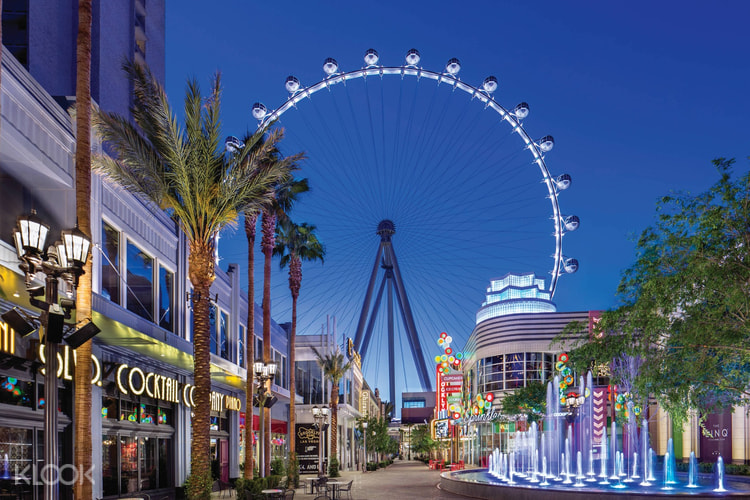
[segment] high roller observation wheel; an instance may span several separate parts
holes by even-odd
[[[492,75],[485,78],[480,88],[464,82],[458,76],[462,66],[457,58],[450,59],[441,73],[418,67],[421,57],[417,49],[411,49],[406,53],[405,64],[398,66],[378,66],[379,56],[375,49],[368,49],[364,55],[365,66],[359,70],[341,71],[335,58],[327,58],[323,64],[324,78],[316,83],[305,88],[296,76],[287,77],[285,87],[290,97],[276,109],[269,111],[264,104],[257,102],[252,105],[252,117],[258,121],[258,130],[264,130],[303,100],[324,89],[330,90],[339,84],[356,79],[365,79],[369,76],[392,76],[426,78],[437,81],[438,85],[444,83],[467,94],[498,114],[501,122],[507,123],[521,138],[532,157],[532,161],[538,166],[547,189],[552,209],[553,233],[555,245],[549,290],[550,297],[554,297],[560,275],[576,273],[579,266],[577,259],[564,256],[562,241],[565,234],[579,228],[580,220],[577,215],[563,215],[560,209],[558,197],[560,193],[570,187],[572,180],[568,173],[552,177],[545,161],[545,156],[554,146],[554,139],[550,134],[534,141],[523,126],[522,121],[528,116],[530,109],[526,102],[522,102],[509,111],[494,99],[493,95],[498,87],[498,79]]]

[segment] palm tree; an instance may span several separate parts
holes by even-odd
[[[258,133],[235,154],[225,155],[220,143],[220,78],[218,74],[212,79],[210,93],[205,100],[195,79],[189,79],[184,101],[185,123],[181,126],[175,118],[164,90],[148,69],[133,62],[127,62],[124,67],[133,88],[133,102],[131,108],[134,124],[126,117],[99,111],[94,117],[96,128],[115,156],[99,155],[94,157],[94,167],[114,182],[166,210],[175,219],[186,236],[189,248],[188,275],[192,285],[195,402],[191,430],[191,474],[188,490],[189,498],[209,499],[211,480],[209,461],[210,401],[211,390],[209,321],[210,287],[215,278],[215,237],[222,228],[235,223],[239,212],[253,200],[268,202],[270,189],[282,176],[278,161],[266,161],[283,134],[280,130],[272,132],[260,148],[253,151],[255,144],[263,138]]]
[[[90,217],[91,169],[91,91],[90,87],[91,55],[92,0],[79,0],[76,73],[76,106],[75,110],[76,132],[75,174],[76,204],[77,227],[90,239],[92,234]],[[77,471],[91,471],[92,463],[91,404],[92,398],[91,375],[91,362],[92,344],[90,340],[76,349],[77,364],[74,377],[75,411],[74,431],[75,435],[74,461]],[[76,293],[77,318],[81,321],[92,317],[92,259],[88,259],[84,269],[84,274],[80,277]],[[74,483],[74,498],[93,499],[93,485],[90,477],[83,473],[82,480]]]
[[[245,420],[245,465],[243,474],[245,479],[253,479],[254,471],[253,432],[253,426],[254,376],[253,366],[255,337],[254,333],[255,315],[254,288],[254,249],[256,237],[256,225],[259,211],[247,207],[244,211],[244,226],[248,244],[248,302],[246,344],[246,362],[247,370],[245,396],[246,415]]]
[[[302,261],[324,260],[325,249],[315,234],[316,226],[305,223],[297,225],[289,219],[279,221],[276,229],[274,255],[281,255],[280,264],[282,270],[288,263],[289,269],[289,286],[293,301],[292,306],[292,322],[289,343],[289,364],[290,368],[289,381],[290,391],[289,426],[291,430],[289,463],[294,463],[296,459],[296,454],[294,434],[295,424],[295,386],[296,382],[295,357],[296,328],[297,318],[297,302],[301,285],[302,273]],[[297,473],[290,468],[290,476]]]
[[[243,209],[244,215],[244,227],[248,244],[248,303],[246,352],[247,374],[245,396],[246,420],[245,447],[245,460],[244,477],[252,480],[254,472],[254,462],[252,424],[253,415],[254,373],[252,367],[254,359],[254,344],[255,340],[254,329],[255,322],[254,275],[256,231],[257,220],[264,207],[263,203],[257,203],[264,200],[254,200]],[[268,157],[266,161],[276,161],[284,170],[278,183],[283,184],[291,180],[292,172],[298,168],[298,163],[304,156],[300,154],[281,159],[276,148],[271,148],[272,153]],[[276,185],[269,187],[275,193]],[[246,137],[242,143],[247,143],[250,139]]]
[[[309,191],[309,185],[307,179],[296,179],[289,177],[276,184],[273,197],[270,203],[266,204],[262,211],[261,227],[262,233],[261,249],[264,256],[264,278],[262,304],[263,314],[263,361],[267,363],[272,362],[271,351],[271,334],[270,330],[271,322],[270,288],[271,280],[271,261],[275,244],[275,231],[277,221],[286,218],[298,196],[303,193]],[[264,476],[270,475],[270,453],[265,453],[263,466]],[[262,418],[261,425],[265,425],[270,419],[270,408],[264,408]],[[270,450],[271,433],[267,431],[263,445],[263,449]],[[282,157],[277,149],[273,154],[274,157]]]
[[[323,371],[324,376],[331,384],[330,404],[331,412],[331,457],[337,459],[337,417],[339,394],[339,383],[351,366],[351,361],[345,362],[344,354],[338,349],[334,352],[324,356],[313,347],[312,349],[317,358],[316,361]]]
[[[389,401],[385,401],[382,405],[382,412],[383,412],[382,416],[387,422],[391,422],[393,418],[394,414],[394,404]]]

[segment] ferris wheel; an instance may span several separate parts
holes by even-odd
[[[402,66],[382,66],[378,53],[372,48],[365,53],[363,67],[345,72],[332,57],[323,62],[323,78],[310,86],[294,75],[285,80],[287,99],[274,110],[255,102],[251,112],[261,129],[277,126],[285,127],[284,152],[305,151],[308,157],[300,174],[308,178],[312,189],[295,207],[291,219],[316,225],[327,252],[324,264],[304,264],[298,315],[298,334],[319,333],[322,325],[336,317],[338,339],[355,336],[363,325],[365,295],[371,295],[373,278],[379,267],[388,274],[391,259],[380,252],[384,223],[400,268],[401,284],[413,315],[413,332],[409,333],[402,296],[397,297],[403,332],[410,342],[397,342],[406,386],[424,378],[418,366],[406,366],[416,349],[423,358],[433,359],[432,343],[440,331],[449,331],[458,346],[470,335],[489,280],[510,272],[533,272],[548,279],[548,291],[553,297],[562,275],[577,272],[578,262],[563,252],[563,236],[579,227],[579,217],[562,212],[559,197],[572,183],[568,173],[552,174],[545,159],[556,143],[551,135],[530,135],[524,125],[531,108],[525,101],[507,109],[494,98],[500,86],[497,77],[487,76],[478,87],[465,82],[458,76],[462,68],[459,59],[450,59],[441,72],[420,67],[421,55],[415,48],[408,51]],[[362,365],[368,380],[377,380],[385,358],[389,354],[393,373],[393,331],[386,319],[374,317],[365,323],[374,332],[370,350]],[[274,278],[272,301],[275,319],[290,315],[285,273]]]

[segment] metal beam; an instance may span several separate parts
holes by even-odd
[[[382,297],[383,292],[386,282],[386,277],[384,276],[381,283],[373,308],[367,328],[364,335],[362,348],[358,351],[363,359],[368,348],[375,320],[377,316]]]
[[[426,391],[431,389],[429,374],[427,370],[411,309],[401,276],[397,260],[392,244],[384,248],[384,251],[390,253],[390,257],[393,268],[394,280],[395,280],[397,293],[400,294],[403,301],[404,314],[406,318],[407,334],[411,336],[413,347],[413,355],[422,384],[422,388]]]
[[[362,337],[364,330],[369,309],[372,294],[383,250],[384,241],[381,241],[378,247],[373,268],[371,274],[361,312],[354,341],[355,348],[359,352],[361,352],[361,347]]]

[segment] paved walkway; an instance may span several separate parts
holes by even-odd
[[[418,461],[396,460],[392,465],[384,469],[362,473],[361,471],[343,471],[338,480],[344,482],[354,480],[352,487],[352,500],[395,500],[416,499],[464,500],[468,498],[443,491],[437,488],[440,481],[440,472],[429,469],[427,465]],[[315,496],[304,493],[305,476],[301,476],[301,486],[297,491],[295,498],[312,500]]]
[[[440,471],[430,470],[426,464],[418,461],[396,460],[392,465],[386,468],[364,473],[360,471],[341,471],[341,477],[335,480],[343,482],[353,481],[351,499],[356,500],[466,500],[466,497],[442,491],[438,487],[440,480]],[[295,494],[295,500],[313,500],[316,495],[305,493],[306,477],[317,477],[303,474],[300,478],[300,485]],[[212,500],[235,500],[234,490],[228,490],[224,492],[215,492],[211,494]],[[348,499],[345,493],[342,500]]]

